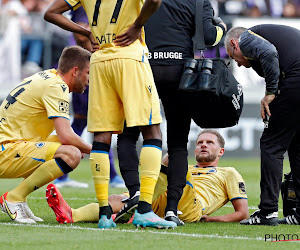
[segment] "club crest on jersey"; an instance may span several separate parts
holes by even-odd
[[[241,194],[245,194],[246,192],[245,186],[244,182],[239,182],[239,190]]]
[[[213,168],[209,170],[208,169],[207,173],[216,173],[218,171],[214,168]]]
[[[59,100],[59,111],[62,113],[69,113],[69,104],[68,102],[63,100]]]
[[[39,142],[35,144],[37,148],[41,148],[46,144],[43,142]]]

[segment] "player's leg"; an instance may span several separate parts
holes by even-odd
[[[31,174],[21,183],[14,189],[9,192],[7,196],[9,200],[10,199],[14,201],[26,201],[27,196],[32,192],[37,189],[52,181],[57,177],[61,176],[63,174],[68,173],[72,171],[77,167],[80,161],[81,157],[81,153],[78,149],[73,146],[67,145],[60,145],[54,154],[53,159],[49,160],[42,164]]]
[[[3,163],[9,166],[5,174],[0,177],[5,178],[10,178],[25,177],[24,181],[20,183],[17,187],[1,196],[0,201],[3,210],[15,221],[23,223],[33,223],[36,219],[26,203],[27,196],[32,192],[60,176],[73,170],[80,163],[81,153],[77,148],[67,145],[60,145],[59,143],[51,142],[33,143],[35,142],[20,142],[13,145],[6,144],[7,148],[12,147],[8,152],[10,154],[16,150],[17,150],[15,154],[19,157],[17,161],[13,158],[7,159]]]
[[[68,204],[64,199],[58,188],[53,184],[48,184],[46,191],[46,197],[49,207],[52,209],[56,216],[56,220],[60,223],[86,222],[99,222],[99,207],[98,203],[92,203],[82,207],[75,209],[71,208]]]
[[[118,135],[117,146],[118,155],[120,170],[123,177],[130,196],[125,202],[125,203],[121,210],[116,214],[115,222],[120,223],[125,223],[129,221],[132,216],[138,204],[140,193],[139,173],[138,170],[139,160],[136,149],[136,143],[138,139],[140,132],[139,127],[127,127],[126,123],[124,128],[123,133]]]
[[[90,162],[94,183],[97,198],[100,209],[99,212],[99,227],[103,228],[116,227],[111,217],[112,213],[112,210],[108,202],[109,175],[110,169],[109,155],[111,139],[112,132],[97,132],[94,136],[94,140],[90,157]]]
[[[124,118],[123,106],[118,95],[115,85],[117,81],[115,74],[120,74],[118,69],[114,72],[114,60],[90,64],[90,86],[89,97],[88,120],[88,131],[94,133],[94,140],[90,157],[90,162],[95,188],[96,194],[100,209],[99,219],[100,218],[98,226],[101,228],[108,228],[116,226],[111,217],[112,211],[108,203],[108,193],[110,169],[109,155],[112,131],[122,131],[123,128]]]
[[[155,187],[158,177],[160,169],[162,154],[162,148],[161,133],[159,125],[153,125],[149,126],[141,126],[140,128],[144,138],[143,146],[141,150],[140,157],[141,186],[140,191],[140,199],[138,207],[138,212],[143,213],[151,211],[151,206]]]
[[[133,221],[133,225],[145,227],[145,226],[163,228],[174,227],[177,225],[172,222],[168,222],[154,214],[151,209],[151,205],[155,186],[160,170],[162,151],[162,145],[160,128],[159,124],[163,121],[160,114],[160,105],[158,96],[149,64],[132,60],[120,60],[120,63],[123,63],[122,80],[123,84],[126,85],[121,94],[121,96],[123,103],[127,126],[132,127],[139,126],[143,136],[143,146],[140,155],[140,167],[141,179],[139,203]],[[129,78],[133,80],[128,81]]]
[[[53,184],[48,184],[46,191],[46,198],[49,206],[53,211],[55,213],[56,219],[59,223],[64,223],[89,222],[99,222],[99,203],[91,203],[87,205],[80,207],[76,209],[70,207],[63,197],[58,188]],[[120,210],[123,205],[122,200],[128,196],[124,195],[109,195],[108,199],[114,213]]]

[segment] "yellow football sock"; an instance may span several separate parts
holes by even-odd
[[[90,156],[90,163],[93,177],[96,194],[97,199],[100,207],[104,206],[108,206],[108,191],[110,175],[110,166],[109,157],[108,153],[100,153],[96,152],[98,153],[91,153]]]
[[[140,190],[140,201],[144,201],[150,204],[152,203],[153,195],[155,187],[158,177],[160,170],[162,154],[162,150],[156,147],[144,145],[142,148],[140,156],[141,181]]]
[[[55,159],[51,159],[40,166],[29,176],[15,188],[13,190],[9,191],[7,197],[8,201],[13,202],[24,202],[29,194],[35,190],[56,179],[64,174],[56,162]]]
[[[97,203],[92,203],[82,207],[81,207],[77,209],[72,209],[72,216],[73,222],[98,222],[99,220],[99,204]]]

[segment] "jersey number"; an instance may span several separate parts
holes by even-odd
[[[123,0],[117,0],[117,1],[112,17],[110,22],[111,24],[115,24],[117,21],[119,15]],[[100,4],[101,4],[101,0],[97,0],[95,6],[95,10],[94,10],[92,26],[97,26],[97,22],[99,14]]]
[[[14,104],[17,101],[16,98],[17,97],[24,91],[25,91],[25,88],[23,87],[18,90],[14,95],[11,95],[11,92],[15,90],[17,88],[28,84],[33,80],[30,80],[20,85],[13,89],[10,93],[6,98],[7,104],[6,102],[5,109],[8,109],[10,105]]]

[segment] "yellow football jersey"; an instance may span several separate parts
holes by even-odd
[[[148,62],[147,56],[148,52],[146,44],[137,40],[132,44],[130,46],[124,47],[115,46],[113,42],[117,35],[124,33],[134,22],[139,14],[145,0],[66,0],[69,6],[75,11],[79,6],[83,6],[87,15],[90,27],[94,37],[101,49],[93,54],[91,60],[91,64],[98,61],[110,60],[117,58],[125,58]],[[145,41],[144,31],[142,30],[143,41]]]
[[[198,222],[203,214],[209,215],[224,205],[230,200],[241,198],[247,198],[244,181],[240,174],[232,167],[213,167],[199,168],[195,166],[190,166],[186,176],[187,182],[184,188],[182,196],[178,204],[178,210],[182,212],[182,214],[178,214],[179,218],[185,222]],[[164,216],[167,203],[167,192],[165,192],[157,198],[152,204],[153,211],[161,217]],[[165,175],[165,179],[159,178],[157,183],[162,187],[165,184],[164,188],[167,189],[167,181]]]
[[[218,209],[224,205],[230,200],[241,198],[247,198],[245,187],[245,183],[242,177],[234,168],[230,167],[211,167],[199,168],[196,166],[189,166],[193,179],[194,184],[194,188],[196,192],[196,197],[200,202],[202,206],[202,214],[208,215],[214,212]]]
[[[10,92],[10,93],[2,103],[0,109],[0,142],[18,141],[22,140],[35,141],[43,141],[54,131],[54,124],[51,118],[56,117],[61,117],[69,119],[69,88],[68,86],[57,73],[55,69],[42,71],[27,78]]]

